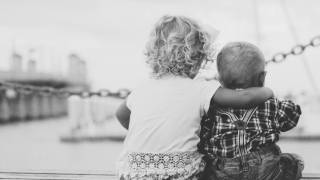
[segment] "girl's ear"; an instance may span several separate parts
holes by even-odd
[[[264,71],[260,73],[258,77],[259,79],[258,80],[258,84],[260,87],[264,86],[266,74],[268,72]]]

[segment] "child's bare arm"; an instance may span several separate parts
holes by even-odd
[[[223,107],[242,108],[249,108],[254,107],[260,104],[273,97],[273,92],[271,89],[264,87],[254,87],[241,90],[234,90],[220,87],[215,93],[213,97],[213,99],[214,103],[218,105]]]
[[[116,112],[116,116],[118,120],[123,127],[127,129],[129,128],[130,116],[131,112],[129,108],[128,108],[126,104],[126,99],[118,108]]]

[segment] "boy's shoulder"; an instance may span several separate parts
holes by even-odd
[[[281,102],[279,99],[275,98],[271,98],[266,101],[255,107],[253,108],[256,108],[256,111],[261,112],[265,114],[267,113],[270,114],[276,114],[277,111],[279,107],[279,102]],[[216,116],[214,115],[219,115],[219,112],[229,112],[233,113],[237,115],[240,115],[252,108],[237,108],[225,107],[221,107],[217,105],[212,103],[210,106],[208,113],[208,116],[211,117]]]
[[[255,107],[256,109],[256,111],[260,112],[263,114],[273,114],[275,115],[280,109],[288,110],[292,109],[293,110],[298,108],[299,109],[301,107],[290,100],[281,100],[277,98],[271,98],[266,101]],[[230,112],[236,114],[242,114],[251,108],[236,108],[224,107],[220,107],[213,103],[211,103],[209,108],[208,115],[210,117],[216,116],[218,111]]]
[[[288,99],[281,100],[277,98],[272,98],[268,100],[258,106],[258,109],[263,109],[267,108],[269,109],[274,108],[276,110],[283,109],[287,109],[287,108],[291,109],[295,107],[300,107],[299,105],[295,103],[291,100],[286,100]]]
[[[255,107],[258,109],[256,110],[267,109],[265,108],[272,109],[276,110],[280,104],[289,104],[296,105],[290,100],[281,100],[277,98],[273,97]],[[216,110],[231,111],[245,111],[250,109],[252,108],[237,108],[225,107],[221,107],[213,103],[210,104],[210,109],[216,111]]]
[[[271,98],[269,99],[263,103],[261,103],[261,104],[257,106],[257,110],[263,110],[265,109],[276,110],[280,101],[279,99],[275,98]]]

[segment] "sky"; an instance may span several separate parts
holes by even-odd
[[[178,15],[184,15],[195,19],[216,29],[219,33],[216,43],[219,47],[230,41],[247,41],[258,45],[264,53],[267,59],[271,58],[273,54],[284,51],[289,51],[296,43],[308,43],[311,38],[320,34],[320,13],[319,8],[320,4],[319,0],[244,0],[240,1],[234,0],[138,0],[0,0],[0,69],[8,69],[8,58],[13,48],[24,56],[24,61],[30,56],[29,49],[34,48],[36,53],[31,56],[37,57],[38,71],[50,72],[60,74],[66,73],[68,53],[78,53],[88,64],[88,75],[93,89],[107,88],[111,89],[126,88],[132,88],[141,81],[149,77],[149,70],[145,63],[144,53],[145,45],[151,30],[156,21],[165,14]],[[272,64],[267,67],[268,74],[266,84],[277,92],[282,93],[292,92],[297,93],[304,91],[315,92],[306,73],[306,67],[309,68],[317,87],[320,88],[320,60],[320,47],[307,49],[303,56],[291,57],[281,64]]]

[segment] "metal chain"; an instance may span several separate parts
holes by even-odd
[[[43,96],[56,96],[60,98],[67,98],[71,96],[78,96],[84,98],[93,97],[91,96],[106,97],[114,97],[123,99],[127,97],[130,93],[130,90],[126,89],[120,89],[116,92],[113,92],[107,89],[102,89],[98,91],[72,91],[65,88],[59,88],[61,89],[44,86],[40,87],[39,86],[25,85],[20,84],[16,83],[0,82],[0,91],[5,93],[6,94],[13,94],[14,97],[16,93],[17,93],[21,95],[26,95],[37,94]]]
[[[98,91],[92,92],[94,91],[72,91],[65,88],[59,88],[61,89],[51,87],[43,86],[42,87],[29,85],[25,85],[16,83],[0,82],[0,92],[4,92],[7,97],[13,97],[18,94],[24,96],[22,95],[38,94],[42,96],[55,96],[61,98],[67,98],[71,96],[78,96],[84,98],[95,96],[102,97],[114,97],[124,99],[130,94],[130,90],[126,89],[120,89],[116,92],[112,92],[107,89],[102,89]],[[286,60],[287,57],[291,55],[299,55],[303,53],[307,48],[312,47],[316,47],[320,46],[320,35],[315,37],[307,44],[303,45],[299,44],[295,46],[288,52],[283,52],[275,54],[270,60],[266,61],[266,64],[273,63],[280,63]]]
[[[309,43],[304,45],[303,44],[299,44],[295,46],[290,50],[292,51],[286,52],[281,52],[274,55],[271,60],[266,61],[266,64],[268,64],[272,62],[275,63],[280,63],[284,61],[288,56],[293,55],[299,55],[303,53],[307,48],[312,47],[316,47],[320,46],[320,35],[311,39]]]

